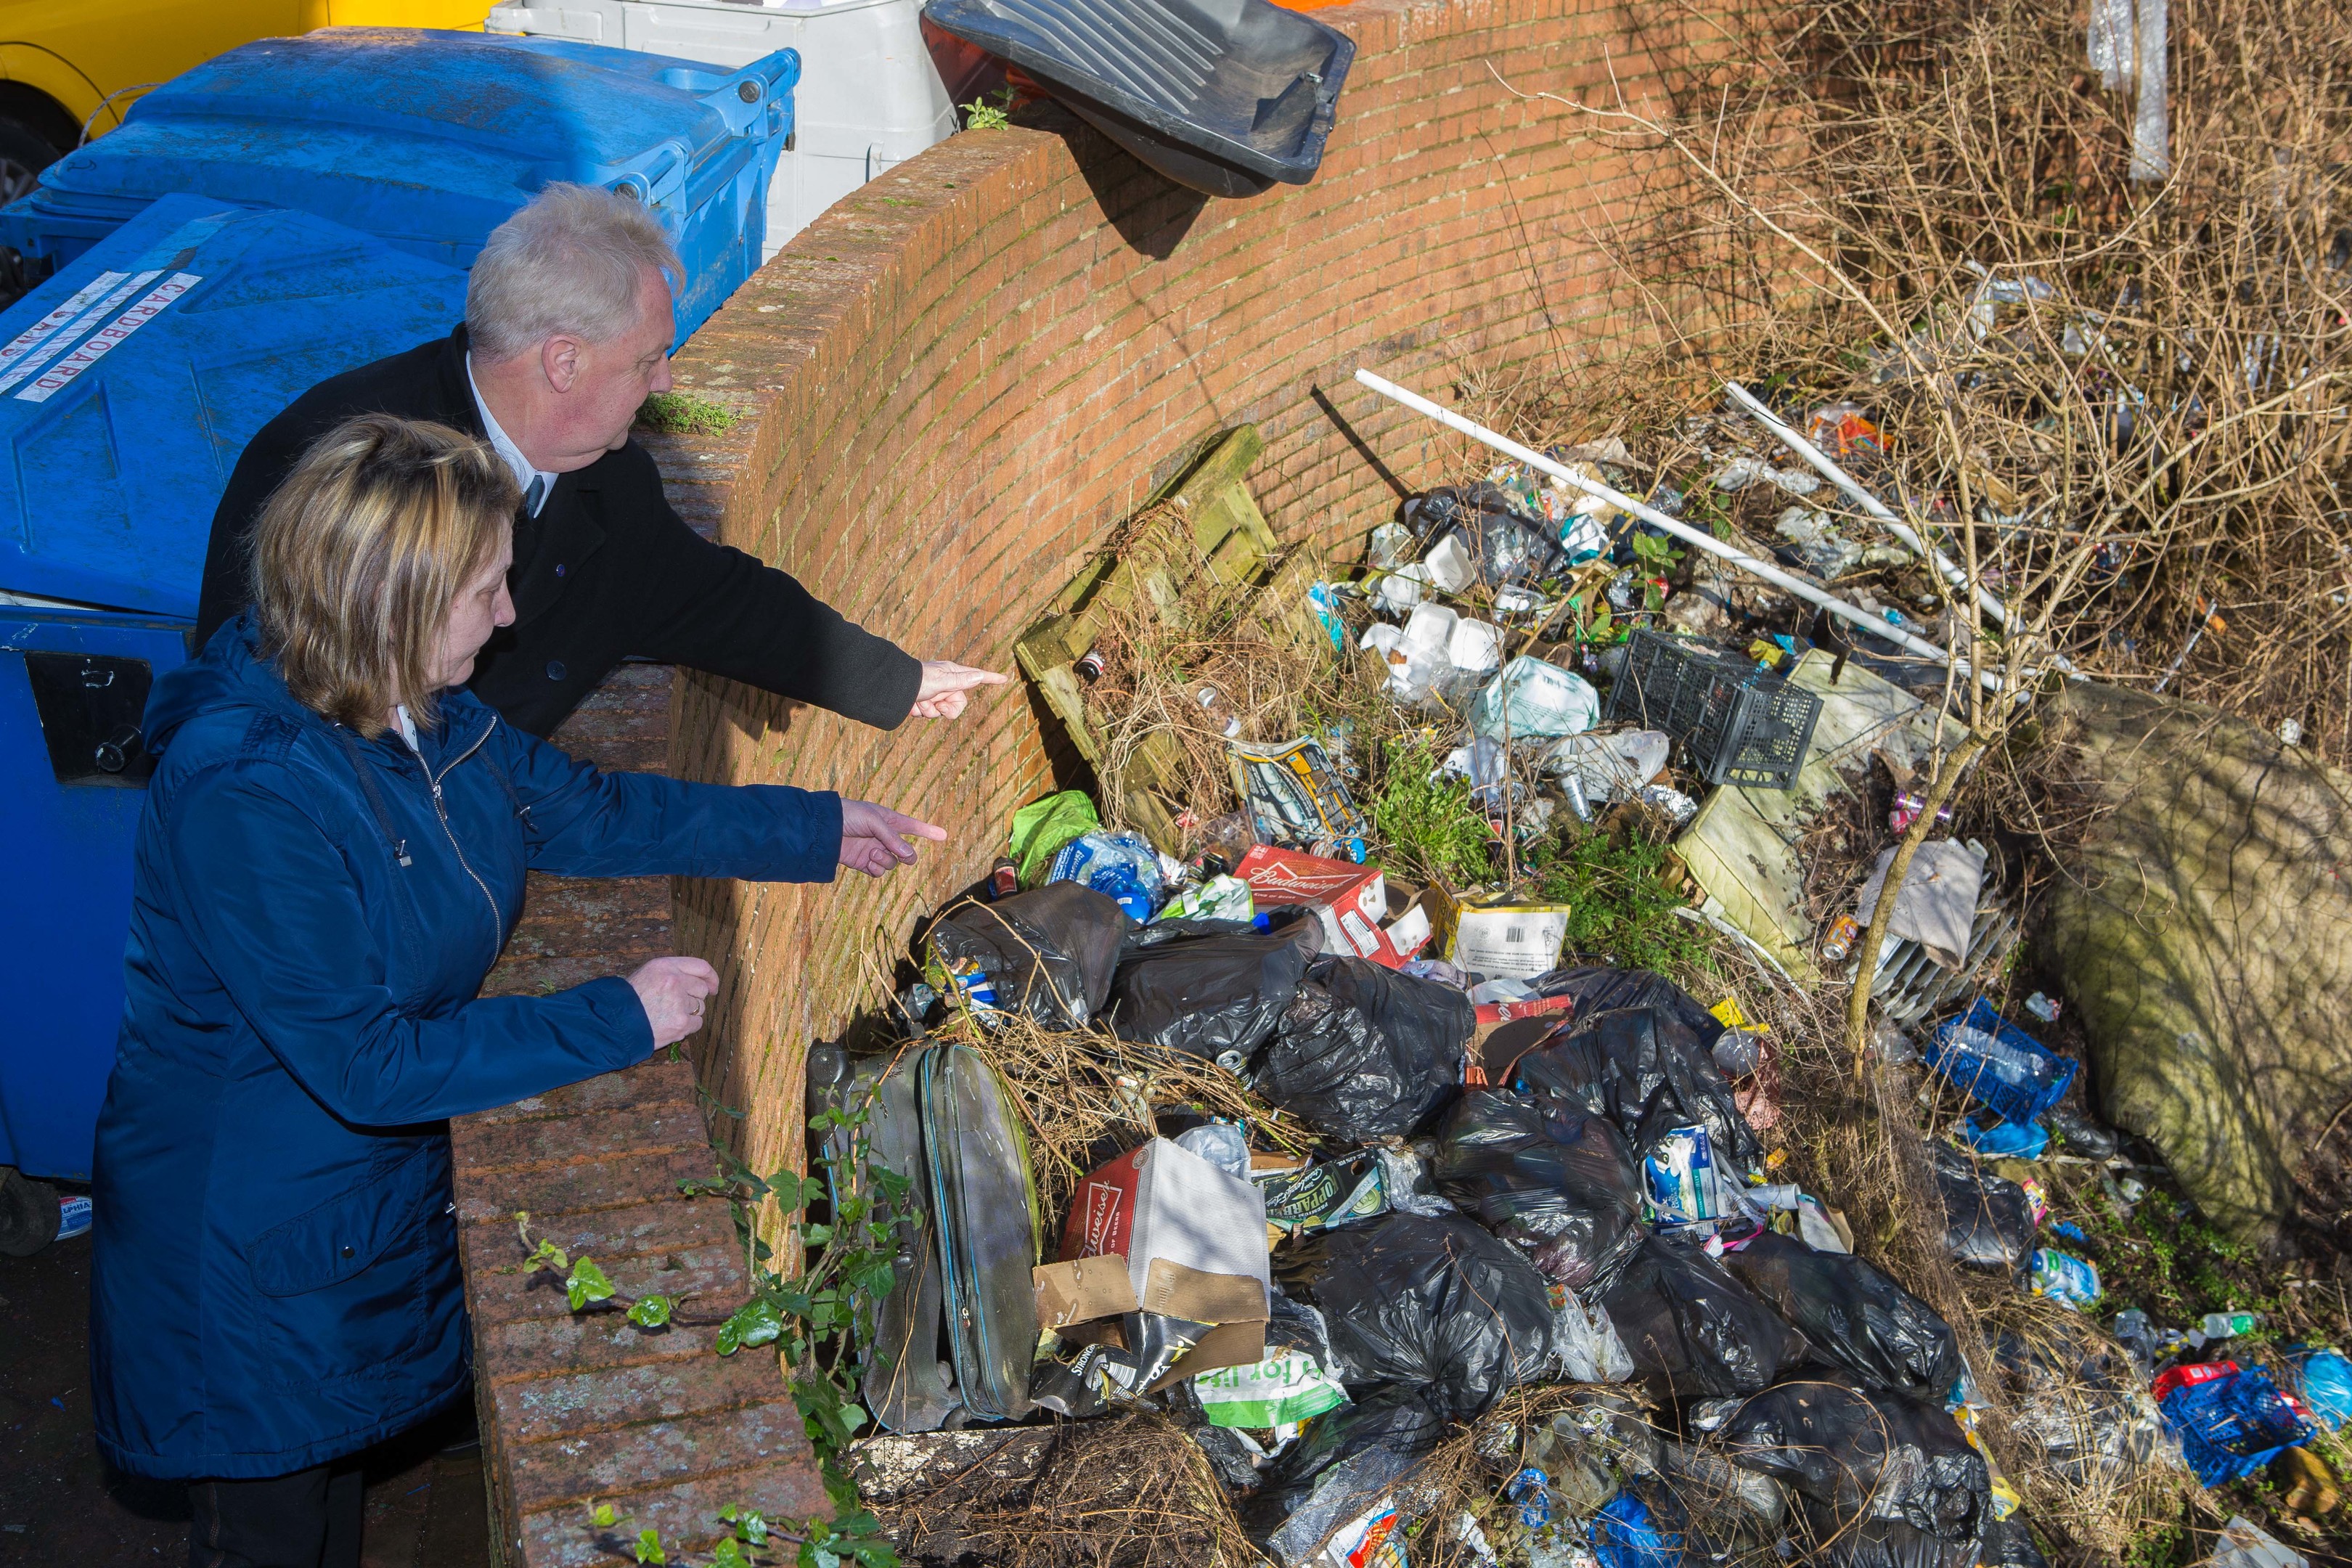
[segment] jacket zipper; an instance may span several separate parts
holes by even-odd
[[[461,866],[481,892],[492,915],[494,934],[493,961],[503,947],[505,934],[502,919],[495,900],[485,884],[468,862],[456,836],[444,805],[441,780],[453,768],[469,757],[483,745],[494,731],[498,721],[497,714],[492,714],[490,725],[463,752],[449,759],[436,774],[427,764],[425,770],[436,815]]]

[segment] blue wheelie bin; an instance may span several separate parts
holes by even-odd
[[[548,183],[567,181],[614,189],[649,205],[667,229],[688,272],[676,308],[680,336],[689,334],[760,265],[769,184],[793,128],[793,90],[801,72],[797,52],[782,48],[734,71],[666,57],[548,38],[408,29],[342,27],[250,43],[217,57],[141,98],[118,131],[52,163],[33,191],[0,214],[0,240],[30,257],[66,262],[162,195],[179,192],[313,213],[446,266],[468,268],[492,228]]]
[[[311,215],[173,194],[146,204],[0,317],[0,994],[9,999],[0,1049],[0,1163],[40,1177],[89,1178],[94,1127],[121,1026],[133,836],[152,766],[140,732],[152,680],[186,659],[211,516],[237,456],[259,427],[315,382],[446,333],[462,315],[466,277],[459,268]]]

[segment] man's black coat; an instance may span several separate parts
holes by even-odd
[[[907,717],[919,688],[920,663],[894,645],[851,624],[785,574],[739,551],[704,542],[669,507],[654,460],[633,441],[583,468],[560,476],[536,519],[518,515],[510,585],[518,620],[495,637],[478,661],[471,689],[524,731],[545,737],[625,657],[636,656],[717,673],[888,730]],[[465,328],[449,336],[332,378],[310,390],[258,432],[241,455],[215,514],[207,551],[196,631],[199,646],[247,605],[249,536],[266,501],[315,439],[345,418],[374,412],[436,421],[478,436],[485,434],[467,374]]]

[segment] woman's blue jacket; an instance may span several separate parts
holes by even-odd
[[[640,1062],[655,1048],[648,1018],[629,984],[614,976],[541,997],[477,995],[522,907],[525,869],[582,877],[667,875],[829,881],[842,835],[839,796],[771,786],[729,788],[593,770],[509,724],[464,689],[447,691],[418,755],[394,731],[368,741],[295,702],[240,619],[221,628],[196,660],[159,679],[147,712],[149,743],[162,749],[137,838],[124,1021],[97,1138],[92,1319],[93,1386],[101,1450],[121,1468],[153,1478],[256,1478],[292,1472],[356,1451],[429,1414],[465,1387],[469,1364],[445,1121]]]

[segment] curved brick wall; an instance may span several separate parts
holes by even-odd
[[[742,415],[724,436],[655,443],[674,497],[695,525],[792,570],[829,603],[920,654],[1012,668],[1011,645],[1114,522],[1209,436],[1253,421],[1268,438],[1252,488],[1286,538],[1359,539],[1411,490],[1444,477],[1449,448],[1349,379],[1360,363],[1443,397],[1461,376],[1605,363],[1647,320],[1633,289],[1615,286],[1590,236],[1637,182],[1675,179],[1671,166],[1598,143],[1559,105],[1513,99],[1496,81],[1600,104],[1688,86],[1714,35],[1697,12],[1657,20],[1590,0],[1367,0],[1318,13],[1360,47],[1321,174],[1314,184],[1232,203],[1177,192],[1060,111],[1041,106],[1012,130],[961,135],[890,171],[800,234],[677,354],[676,376]],[[522,1274],[511,1211],[531,1209],[541,1232],[604,1259],[622,1289],[691,1289],[714,1306],[740,1299],[743,1260],[722,1205],[680,1201],[677,1183],[713,1169],[687,1071],[656,1063],[457,1126],[457,1158],[486,1452],[501,1556],[534,1565],[612,1561],[622,1538],[586,1526],[589,1501],[607,1498],[678,1546],[706,1543],[722,1502],[803,1513],[823,1500],[773,1362],[709,1355],[707,1326],[651,1336],[565,1312],[559,1290]],[[801,1159],[804,1051],[872,1005],[918,919],[984,873],[1015,806],[1056,784],[1041,710],[1016,685],[955,724],[914,721],[887,735],[699,676],[625,669],[559,739],[614,765],[654,765],[667,717],[670,768],[694,777],[835,788],[922,814],[950,829],[948,850],[883,883],[814,889],[725,884],[534,884],[528,916],[490,989],[532,992],[678,950],[711,958],[728,980],[697,1056],[702,1089],[743,1114],[716,1123],[762,1172]]]
[[[742,406],[755,421],[748,466],[724,504],[719,536],[792,570],[828,602],[919,654],[1013,668],[1010,646],[1097,541],[1181,457],[1213,431],[1252,420],[1269,440],[1251,483],[1283,535],[1362,536],[1435,464],[1428,432],[1349,381],[1360,363],[1422,388],[1446,388],[1457,374],[1601,359],[1640,317],[1629,290],[1614,288],[1589,237],[1616,198],[1660,167],[1591,143],[1559,105],[1516,100],[1496,82],[1603,103],[1614,79],[1630,100],[1686,84],[1706,28],[1685,15],[1666,38],[1627,8],[1568,0],[1370,1],[1317,14],[1358,41],[1339,125],[1316,183],[1236,203],[1177,192],[1058,110],[1034,111],[1022,129],[961,135],[890,171],[799,236],[677,354],[677,380]],[[798,1155],[803,1050],[875,1001],[869,957],[902,952],[914,919],[986,871],[1013,807],[1053,784],[1037,708],[1016,688],[953,726],[914,721],[889,736],[700,677],[682,682],[675,763],[698,777],[832,787],[929,816],[954,834],[947,854],[879,889],[682,888],[678,934],[730,976],[720,1025],[706,1044],[705,1083],[747,1116],[744,1151],[763,1169]]]

